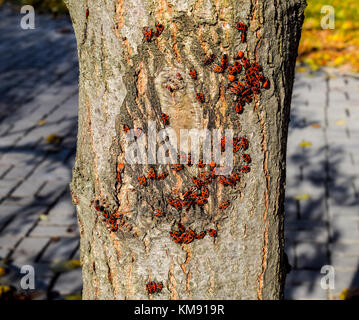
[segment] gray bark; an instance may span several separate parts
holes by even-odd
[[[80,70],[79,126],[76,162],[73,170],[72,193],[77,210],[81,237],[81,257],[83,272],[83,299],[281,299],[283,295],[284,274],[283,261],[283,211],[286,141],[295,64],[306,0],[117,0],[88,1],[82,0],[67,0],[77,39]],[[190,171],[176,176],[171,174],[164,182],[140,188],[136,177],[148,171],[148,166],[125,166],[121,186],[116,186],[116,165],[124,159],[122,124],[146,129],[147,120],[152,119],[161,127],[159,115],[165,111],[170,117],[172,129],[214,127],[233,128],[237,135],[248,137],[250,143],[249,152],[252,158],[251,172],[242,177],[238,188],[218,188],[213,192],[205,215],[193,210],[188,214],[167,209],[169,213],[164,219],[155,219],[151,211],[155,201],[165,205],[162,197],[169,194],[178,183],[189,184]],[[262,91],[240,117],[234,113],[233,96],[217,89],[225,86],[225,81],[202,63],[205,52],[213,52],[217,58],[228,51],[230,59],[241,49],[251,61],[256,61],[263,66],[263,73],[271,82],[271,89]],[[218,238],[207,237],[187,245],[174,244],[168,234],[180,217],[186,225],[196,229],[214,227],[218,229]],[[116,232],[110,232],[106,224],[90,204],[93,199],[100,199],[126,213],[126,223]],[[149,43],[143,38],[143,27],[153,27],[157,21],[166,26],[162,35]],[[147,295],[145,284],[150,280],[163,281],[164,287],[159,295]],[[249,25],[247,43],[242,44],[240,33],[233,27],[238,20]],[[230,199],[232,204],[221,217],[215,209],[219,199]],[[204,108],[195,99],[195,92],[200,88],[210,100]],[[178,71],[184,77],[172,94],[165,85],[175,82]],[[189,78],[188,70],[193,65],[200,76],[196,83]]]

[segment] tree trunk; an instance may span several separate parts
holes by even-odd
[[[295,64],[306,0],[130,0],[105,0],[101,1],[67,0],[77,39],[80,70],[79,126],[76,162],[73,170],[72,195],[77,209],[81,238],[81,257],[83,272],[83,299],[282,299],[285,276],[283,265],[283,209],[287,131]],[[195,165],[175,174],[167,165],[153,165],[157,172],[168,171],[170,176],[159,182],[148,181],[148,187],[139,185],[138,177],[147,173],[150,165],[132,165],[125,162],[125,135],[122,130],[124,123],[131,128],[141,127],[147,133],[148,120],[156,121],[157,129],[164,128],[160,116],[162,111],[169,115],[170,125],[177,132],[182,128],[231,128],[236,136],[247,136],[249,143],[248,151],[252,159],[250,174],[242,174],[236,187],[225,187],[220,184],[210,185],[209,203],[202,208],[178,211],[167,204],[168,196],[185,191],[191,184],[191,178],[198,170]],[[270,87],[254,95],[254,100],[246,105],[243,114],[235,114],[233,96],[228,89],[227,74],[219,74],[203,64],[204,56],[214,53],[216,63],[227,52],[231,63],[240,49],[250,61],[259,63],[263,69],[262,74],[270,81]],[[188,244],[176,244],[170,236],[168,231],[177,230],[178,221],[197,232],[213,228],[218,231],[218,237],[207,236]],[[108,223],[90,202],[97,200],[122,214],[118,231],[110,231]],[[164,25],[164,32],[148,41],[144,37],[144,27],[155,29],[156,22]],[[158,294],[147,294],[146,285],[149,281],[163,281],[163,290]],[[241,33],[234,26],[239,21],[248,25],[247,40],[242,43]],[[219,201],[230,200],[230,206],[224,211],[217,211]],[[153,215],[154,208],[166,211],[166,217],[158,218]],[[195,99],[195,92],[203,92],[206,102],[202,104]],[[198,80],[191,79],[187,72],[193,66],[198,74]],[[118,163],[125,165],[119,182],[116,177]]]

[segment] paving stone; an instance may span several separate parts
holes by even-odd
[[[336,269],[334,270],[345,271],[350,271],[354,274],[359,268],[359,251],[356,256],[347,256],[340,254],[335,254],[331,256],[331,265]]]
[[[302,284],[298,286],[291,286],[289,285],[285,287],[285,291],[284,296],[286,300],[327,300],[328,298],[328,294],[327,290],[323,290],[319,284]]]
[[[358,246],[358,254],[359,252],[359,218],[354,218],[337,216],[331,219],[331,232],[332,242],[345,242],[352,243]]]
[[[359,276],[358,271],[354,272],[354,273],[350,271],[336,271],[335,274],[335,288],[330,292],[334,295],[338,295],[345,289],[350,289],[359,288]]]
[[[19,263],[27,264],[31,264],[35,262],[35,260],[40,253],[45,247],[48,244],[49,240],[48,238],[33,238],[27,237],[22,240],[22,241],[11,256],[11,260],[12,259],[16,260]]]
[[[53,291],[58,292],[63,296],[67,295],[80,294],[82,291],[82,273],[80,268],[64,273],[62,273],[57,280],[53,288]]]
[[[31,232],[30,236],[33,237],[46,237],[44,238],[53,237],[66,237],[70,238],[72,237],[79,236],[79,235],[76,229],[76,226],[49,226],[39,225]]]
[[[328,264],[327,249],[326,244],[311,243],[307,243],[301,242],[303,243],[297,243],[296,247],[297,263],[297,268],[304,268],[319,269],[324,265]]]
[[[286,285],[294,285],[294,286],[303,284],[307,283],[312,284],[320,284],[320,282],[323,276],[323,274],[321,274],[320,269],[316,270],[294,269],[295,270],[292,269],[290,273],[287,275],[286,280]]]
[[[312,243],[320,243],[324,244],[328,242],[328,238],[329,236],[327,230],[324,228],[319,228],[315,230],[296,230],[286,231],[285,234],[285,238],[290,241],[298,243],[299,242],[303,243],[307,242]]]
[[[40,260],[40,262],[46,263],[51,263],[57,260],[67,260],[71,258],[71,256],[78,245],[79,245],[77,236],[73,238],[63,238],[51,243],[42,256]]]

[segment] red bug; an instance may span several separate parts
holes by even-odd
[[[87,8],[85,15],[86,19],[89,17],[89,9]]]
[[[154,211],[154,215],[158,217],[162,217],[166,214],[162,211],[157,209],[157,210]]]
[[[163,173],[159,175],[158,175],[156,179],[159,180],[163,180],[169,175],[167,174],[169,173],[165,172]]]
[[[198,206],[202,206],[206,204],[208,202],[206,198],[201,196],[202,197],[200,197],[196,199],[196,203]]]
[[[181,171],[183,168],[184,170],[184,165],[182,164],[175,164],[171,166],[170,169],[176,172]]]
[[[245,56],[244,55],[243,51],[239,51],[239,53],[238,51],[234,58],[237,59],[241,59]]]
[[[152,37],[152,29],[148,27],[145,27],[144,30],[144,35],[147,41],[151,41]]]
[[[262,86],[264,87],[262,88],[269,89],[270,88],[270,84],[269,80],[265,80],[265,81]]]
[[[204,95],[202,93],[198,93],[196,94],[196,98],[200,103],[204,103],[205,101]]]
[[[240,179],[238,174],[237,173],[233,173],[230,177],[233,181],[238,181]]]
[[[219,209],[222,210],[227,209],[230,204],[230,202],[228,201],[224,202],[223,203],[219,205]]]
[[[210,169],[212,169],[212,170],[216,167],[216,163],[212,160],[209,164]]]
[[[243,155],[242,153],[242,158],[244,162],[249,163],[251,162],[251,158],[249,154],[244,153]]]
[[[205,237],[206,233],[206,231],[201,231],[203,232],[198,233],[195,238],[198,239],[203,239]]]
[[[202,186],[201,191],[202,196],[206,198],[210,197],[209,196],[209,192],[208,189],[204,186]]]
[[[111,223],[111,229],[110,227],[111,232],[116,232],[118,230],[118,226],[117,223],[113,223],[112,225]]]
[[[233,74],[229,74],[228,76],[228,80],[231,82],[233,82],[236,78]]]
[[[146,289],[148,294],[152,294],[156,292],[156,283],[153,281],[150,282],[146,284]]]
[[[213,62],[215,56],[213,55],[215,54],[211,54],[207,56],[206,56],[204,60],[203,59],[203,64],[206,65],[208,65]]]
[[[200,159],[197,166],[200,168],[204,168],[205,166],[205,162],[204,164],[203,159]]]
[[[192,190],[188,190],[183,194],[183,198],[186,199],[190,197],[192,193]]]
[[[221,65],[223,69],[227,69],[226,68],[228,65],[228,56],[227,54],[223,54],[221,61]]]
[[[241,137],[241,142],[243,150],[247,150],[249,145],[247,138],[243,137],[242,139]]]
[[[213,67],[213,71],[219,73],[223,73],[224,70],[223,67],[219,66],[221,65],[215,64]]]
[[[250,167],[248,166],[242,166],[240,169],[241,172],[245,173],[249,173],[250,171]]]
[[[128,133],[130,129],[128,125],[126,124],[124,124],[123,127],[123,131],[126,135]]]
[[[181,234],[180,232],[176,231],[170,231],[169,233],[171,237],[175,236],[179,237]]]
[[[200,181],[197,177],[193,177],[193,181],[197,188],[200,189],[202,185]]]
[[[248,69],[250,67],[250,63],[248,59],[244,57],[243,59],[242,57],[242,62],[245,69]]]
[[[235,67],[233,66],[229,66],[228,68],[228,72],[229,74],[234,76],[235,74],[236,76],[237,71]]]
[[[192,205],[194,205],[194,201],[192,200],[188,201],[188,203],[186,205],[186,211],[189,211]]]
[[[104,209],[102,213],[103,214],[103,218],[104,216],[107,220],[108,219],[110,214],[108,210],[106,209]]]
[[[182,202],[179,200],[177,199],[173,200],[172,198],[170,203],[170,199],[168,200],[170,205],[179,211],[182,209]]]
[[[161,24],[156,24],[156,32],[155,34],[157,37],[161,35],[164,29],[164,26]]]
[[[243,23],[239,22],[237,22],[235,26],[235,28],[237,28],[241,33],[241,38],[243,44],[246,40],[247,26],[247,25]]]
[[[189,74],[193,80],[196,80],[197,78],[197,73],[195,69],[193,67],[191,70],[190,68]]]
[[[199,174],[198,177],[201,181],[203,181],[210,180],[211,178],[211,174],[208,172],[203,172]]]
[[[191,167],[193,165],[192,160],[191,153],[188,153],[187,164],[187,166]]]
[[[180,233],[184,233],[186,230],[186,229],[183,225],[182,223],[178,223],[177,225],[180,232]]]
[[[163,287],[163,283],[162,282],[158,282],[156,285],[156,293],[160,293],[162,291]]]
[[[213,229],[209,229],[208,232],[210,235],[210,236],[215,238],[216,236],[217,238],[217,231]]]
[[[234,68],[236,72],[236,73],[240,73],[242,69],[242,65],[237,61],[234,61],[233,69]]]
[[[239,99],[236,104],[236,113],[238,114],[242,114],[244,110],[244,101],[241,99]]]
[[[147,186],[147,181],[145,176],[143,175],[139,177],[138,176],[139,183],[143,186]]]
[[[151,180],[155,180],[156,178],[156,174],[154,169],[152,168],[150,168],[148,172],[148,178]]]
[[[162,122],[163,120],[164,125],[169,125],[169,116],[167,114],[163,113],[161,115]]]

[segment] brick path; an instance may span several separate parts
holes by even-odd
[[[36,30],[20,30],[20,15],[0,9],[0,141],[0,262],[0,266],[7,267],[7,274],[0,278],[0,283],[9,283],[16,287],[20,286],[20,267],[27,264],[34,266],[36,274],[36,290],[41,292],[37,299],[55,298],[61,299],[81,292],[81,272],[79,268],[67,271],[61,266],[66,261],[79,259],[79,238],[75,213],[70,197],[68,186],[74,159],[77,127],[77,67],[76,42],[73,33],[65,31],[72,28],[69,19],[54,20],[46,16],[36,16]],[[359,126],[355,124],[359,119],[359,79],[350,76],[332,77],[326,72],[319,72],[313,75],[298,73],[295,86],[289,136],[286,208],[286,250],[293,269],[287,278],[286,299],[331,299],[345,288],[359,286]],[[322,265],[334,265],[336,278],[334,290],[323,290],[320,285]],[[49,144],[45,139],[54,134],[60,138],[61,144]]]

